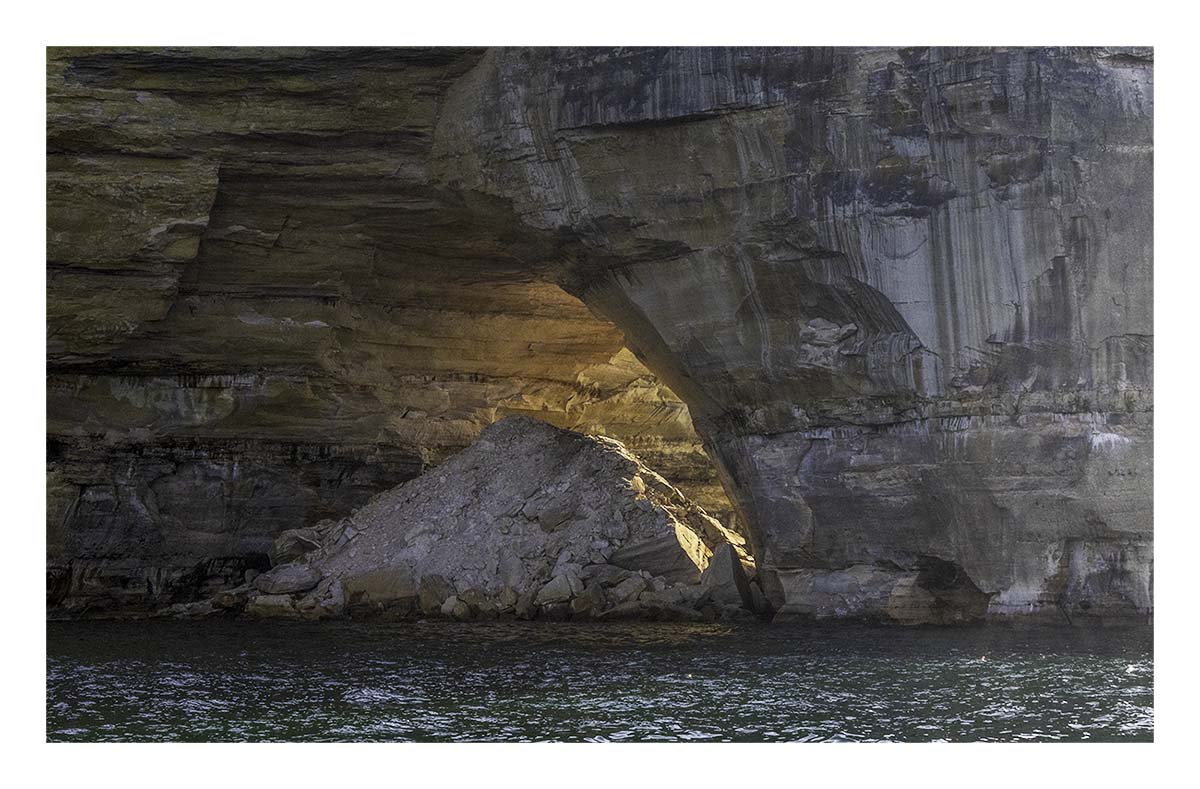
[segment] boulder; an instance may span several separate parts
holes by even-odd
[[[659,591],[647,590],[634,599],[623,602],[600,614],[597,618],[602,619],[669,621],[702,621],[706,618],[701,612],[694,609],[682,599],[671,594],[669,590]]]
[[[743,606],[749,610],[754,610],[755,603],[750,584],[737,553],[730,544],[726,543],[717,547],[701,578],[701,586],[711,601],[719,605]]]
[[[538,509],[535,519],[543,530],[548,533],[553,533],[565,528],[574,514],[576,504],[568,497],[564,497],[545,504]]]
[[[248,599],[245,609],[247,615],[266,618],[294,618],[299,615],[291,595],[285,594],[252,594]]]
[[[541,607],[541,618],[551,621],[568,621],[571,617],[571,605],[567,602],[556,602],[547,604]]]
[[[506,585],[495,599],[498,611],[502,614],[512,612],[515,610],[519,597],[518,592]]]
[[[421,578],[418,584],[418,603],[420,611],[428,617],[439,613],[444,602],[454,594],[454,588],[445,578],[439,575],[426,575]]]
[[[689,607],[666,604],[654,604],[646,607],[653,613],[652,618],[661,621],[704,622],[705,616],[698,611]]]
[[[768,616],[773,609],[757,581],[753,580],[749,582],[749,588],[751,593],[752,609],[755,613],[761,616]]]
[[[539,610],[536,602],[537,590],[530,589],[521,593],[514,608],[514,612],[518,619],[527,620],[531,620],[536,618]]]
[[[285,595],[308,591],[313,588],[321,581],[322,575],[318,570],[311,566],[299,564],[285,564],[276,567],[256,577],[253,583],[256,589],[266,595]]]
[[[467,604],[470,609],[473,618],[486,619],[494,619],[500,614],[500,607],[497,601],[478,589],[469,589],[456,596],[463,602]]]
[[[334,578],[324,578],[316,588],[295,603],[296,610],[304,617],[310,619],[320,619],[342,615],[345,609],[345,595],[341,582]]]
[[[683,590],[690,587],[678,586],[672,586],[662,590],[648,589],[640,594],[637,599],[648,605],[667,605],[690,606],[690,602]]]
[[[603,621],[616,620],[620,621],[627,620],[637,620],[656,619],[658,610],[656,607],[649,606],[636,599],[620,603],[601,613],[596,618]]]
[[[599,583],[593,582],[586,587],[581,594],[571,600],[571,609],[573,618],[596,616],[607,607],[607,596]]]
[[[645,579],[637,575],[633,575],[618,584],[609,591],[609,599],[618,606],[627,602],[636,600],[638,596],[647,589],[647,583]]]
[[[574,594],[574,586],[569,575],[563,574],[555,577],[543,586],[538,593],[535,602],[540,605],[569,601]]]
[[[290,529],[283,532],[274,540],[271,555],[272,565],[279,565],[293,562],[303,557],[308,553],[321,547],[322,541],[321,532],[315,528],[305,528],[301,529]]]
[[[164,615],[179,619],[204,619],[224,612],[212,599],[193,603],[182,603],[173,605],[157,615]]]
[[[702,567],[706,561],[705,548],[694,532],[678,527],[670,533],[627,545],[613,552],[609,559],[609,563],[628,570],[644,571],[653,576],[661,576],[673,583],[694,583],[699,580]]]
[[[594,564],[583,567],[580,574],[581,578],[586,582],[594,580],[605,586],[614,586],[634,574],[632,571],[607,563],[603,564]]]
[[[253,590],[252,586],[248,584],[228,590],[224,590],[216,594],[212,599],[213,604],[221,609],[230,610],[234,610],[243,608]]]
[[[460,599],[455,595],[451,595],[444,602],[440,608],[440,613],[444,616],[452,618],[459,621],[465,621],[471,619],[471,610],[468,604]]]
[[[340,578],[347,602],[352,605],[367,604],[413,607],[417,604],[418,598],[417,584],[410,569],[405,565],[393,565],[356,573],[348,573]]]

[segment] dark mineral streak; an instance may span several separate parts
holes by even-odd
[[[1143,49],[218,49],[52,49],[48,56],[48,593],[52,607],[88,612],[149,610],[207,596],[266,566],[275,535],[342,514],[470,444],[487,424],[514,413],[620,439],[692,499],[749,537],[762,590],[781,614],[842,617],[887,610],[912,583],[954,612],[1081,622],[1143,616],[1152,610],[1152,51]]]

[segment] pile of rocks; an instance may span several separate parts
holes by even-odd
[[[225,605],[257,617],[320,618],[342,616],[395,619],[443,617],[461,621],[498,619],[591,620],[638,619],[688,621],[747,618],[767,611],[765,600],[747,577],[731,544],[720,545],[697,582],[671,582],[666,576],[607,563],[558,567],[548,581],[521,589],[506,585],[498,591],[461,586],[441,574],[416,575],[402,566],[383,568],[350,576],[322,576],[306,564],[285,564],[255,578],[254,582],[219,599],[214,611]]]
[[[237,612],[260,617],[321,618],[342,616],[395,618],[444,617],[460,620],[497,618],[707,620],[769,614],[768,602],[750,576],[753,567],[741,537],[722,526],[614,440],[573,433],[527,417],[508,417],[486,429],[476,444],[425,475],[377,496],[349,518],[283,533],[275,542],[273,569],[203,603],[171,610],[174,614],[197,615]]]

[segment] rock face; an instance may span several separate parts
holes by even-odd
[[[163,606],[241,584],[247,569],[266,569],[274,536],[340,514],[467,446],[484,426],[509,413],[530,413],[563,427],[620,437],[676,485],[748,536],[763,593],[782,612],[839,616],[910,608],[904,588],[936,589],[942,576],[958,577],[953,605],[999,617],[1142,617],[1152,609],[1152,52],[1140,49],[620,49],[610,50],[51,50],[48,60],[49,594],[52,604],[85,607]]]
[[[756,608],[755,598],[750,588],[750,583],[742,565],[741,559],[731,545],[726,544],[717,547],[702,575],[701,583],[710,599],[719,603],[744,607],[752,611]]]

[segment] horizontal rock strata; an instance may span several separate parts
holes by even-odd
[[[56,611],[146,611],[205,598],[269,567],[274,537],[340,515],[468,447],[486,425],[512,413],[622,440],[694,500],[746,536],[768,604],[796,616],[835,617],[910,609],[911,584],[942,594],[935,578],[954,576],[987,597],[986,617],[1072,622],[1142,619],[1152,611],[1153,304],[1153,51],[1142,48],[915,48],[319,49],[52,49],[48,55],[48,596]]]

